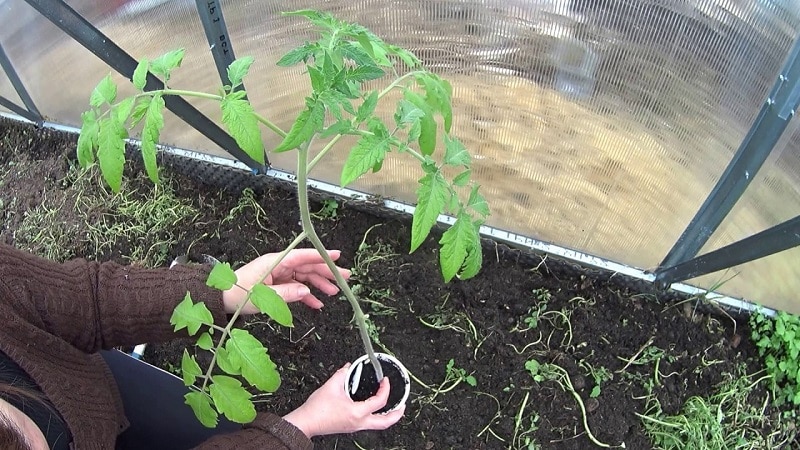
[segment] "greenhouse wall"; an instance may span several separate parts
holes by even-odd
[[[493,212],[487,225],[643,270],[654,271],[670,251],[721,178],[759,116],[800,32],[800,5],[790,1],[677,0],[655,1],[460,0],[400,1],[191,1],[185,0],[81,1],[66,2],[134,59],[153,58],[175,48],[186,48],[186,58],[169,82],[175,88],[215,92],[221,83],[197,8],[223,10],[227,33],[219,43],[237,56],[252,55],[256,61],[244,85],[255,108],[286,130],[300,111],[308,91],[305,73],[299,68],[280,68],[274,63],[290,49],[312,38],[311,27],[280,12],[305,8],[321,9],[364,25],[389,42],[406,47],[453,84],[454,132],[475,156],[473,176],[482,185]],[[94,85],[112,69],[22,0],[0,0],[0,44],[36,108],[48,121],[77,127]],[[794,118],[742,197],[699,253],[711,252],[800,215],[800,132]],[[781,309],[800,313],[800,249],[796,248],[690,280],[691,284]],[[400,159],[390,159],[381,177],[363,177],[353,188],[406,202],[412,201],[418,173]],[[229,154],[179,118],[167,116],[162,143],[221,156]],[[319,180],[337,183],[345,152],[311,174]],[[0,79],[0,96],[17,105],[25,104],[10,75]],[[201,112],[218,122],[217,103],[188,99]],[[294,171],[292,155],[269,155],[272,166]],[[277,144],[275,137],[264,133],[267,149]],[[114,72],[114,79],[125,87],[124,76]]]

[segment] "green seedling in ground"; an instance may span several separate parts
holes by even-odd
[[[318,220],[332,220],[338,217],[339,204],[335,199],[331,199],[324,200],[321,209],[311,215]]]
[[[769,317],[757,310],[750,316],[751,336],[759,350],[759,354],[763,358],[767,373],[771,378],[775,406],[784,410],[784,417],[797,418],[800,407],[800,316],[795,315],[784,312],[778,312],[774,318]]]
[[[746,366],[740,364],[735,371],[724,375],[726,379],[715,388],[715,392],[707,397],[694,396],[686,400],[679,414],[668,416],[663,414],[660,403],[653,393],[648,396],[645,414],[638,414],[646,431],[655,448],[666,450],[746,450],[783,448],[795,438],[797,431],[786,425],[771,426],[766,411],[767,404],[750,398],[757,395],[756,388],[767,385],[770,376],[761,374],[746,375]],[[766,429],[774,429],[770,434],[762,433]]]
[[[442,213],[455,218],[440,240],[439,260],[444,281],[474,277],[483,264],[479,228],[489,214],[488,205],[471,176],[471,155],[452,133],[452,88],[448,82],[423,68],[418,58],[409,51],[387,43],[360,25],[340,21],[329,14],[304,9],[284,14],[307,19],[320,31],[320,39],[291,50],[276,63],[283,68],[303,63],[311,88],[292,127],[287,132],[255,111],[241,86],[254,60],[250,57],[239,58],[227,68],[229,83],[214,94],[174,89],[170,83],[171,73],[181,65],[185,52],[179,48],[153,60],[141,59],[131,78],[138,94],[118,100],[116,86],[109,75],[98,84],[90,96],[90,109],[82,114],[82,126],[77,145],[78,160],[85,167],[97,162],[106,182],[115,193],[121,190],[125,157],[125,141],[133,128],[141,124],[141,153],[146,173],[155,184],[161,181],[156,161],[157,146],[164,123],[165,97],[173,95],[194,97],[220,103],[221,121],[242,150],[257,163],[265,164],[262,125],[281,140],[271,151],[276,153],[292,151],[296,153],[298,206],[303,230],[281,253],[275,264],[307,238],[335,275],[337,284],[351,305],[364,349],[374,366],[378,378],[382,378],[382,370],[374,353],[367,322],[359,302],[327,253],[313,225],[308,197],[308,176],[344,136],[354,136],[357,141],[346,157],[339,182],[344,187],[370,172],[379,172],[387,155],[394,153],[416,160],[422,169],[411,227],[411,252],[421,246]],[[279,387],[279,375],[265,348],[246,331],[231,326],[249,301],[281,325],[292,326],[292,315],[272,289],[258,282],[224,328],[211,323],[211,315],[202,303],[193,303],[189,294],[175,311],[172,322],[178,330],[186,328],[191,335],[199,335],[196,345],[213,353],[209,367],[203,372],[192,355],[184,352],[182,367],[185,383],[193,388],[186,398],[203,424],[214,426],[220,413],[237,422],[248,422],[256,416],[250,394],[234,375],[239,375],[260,390],[270,392]],[[222,290],[236,283],[233,270],[225,264],[217,264],[209,277],[209,284]],[[377,104],[395,91],[399,93],[391,123],[386,123],[376,111]],[[163,79],[163,89],[146,90],[148,73]],[[366,89],[387,79],[382,91]],[[227,375],[211,375],[217,366]],[[314,143],[322,145],[310,158]],[[444,150],[436,153],[437,144],[444,143]]]
[[[591,431],[588,425],[587,412],[583,401],[575,389],[567,371],[557,364],[549,363],[541,363],[534,359],[526,361],[525,367],[532,377],[535,382],[540,383],[548,381],[552,381],[559,385],[561,389],[571,394],[577,403],[581,412],[584,429],[588,438],[597,446],[607,448],[625,448],[625,442],[615,446],[603,443],[598,440]]]
[[[445,368],[445,377],[438,387],[432,389],[432,395],[420,398],[420,402],[437,407],[436,399],[440,394],[444,394],[453,390],[463,382],[472,387],[477,387],[477,381],[472,373],[468,373],[465,369],[457,367],[453,359],[450,359]]]

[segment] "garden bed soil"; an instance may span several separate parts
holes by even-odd
[[[628,449],[652,448],[637,413],[646,412],[645,387],[657,375],[653,391],[666,414],[677,413],[690,395],[710,395],[725,376],[745,364],[750,374],[761,365],[743,323],[736,324],[726,315],[706,314],[675,295],[648,290],[648,286],[612,273],[584,269],[567,262],[486,241],[483,268],[475,279],[444,284],[438,268],[437,232],[415,253],[409,254],[409,218],[388,214],[368,203],[339,201],[335,216],[319,214],[314,222],[326,247],[343,250],[339,265],[357,268],[352,280],[376,329],[380,345],[395,354],[414,376],[404,419],[389,430],[316,438],[316,449],[485,449],[522,448],[577,449],[594,448],[582,426],[582,413],[574,398],[553,381],[536,382],[526,367],[526,362],[555,363],[564,368],[585,405],[590,429],[599,441],[614,445],[624,442]],[[216,182],[208,174],[224,170],[206,167],[203,177],[184,175],[185,161],[174,159],[162,161],[173,170],[163,170],[178,197],[194,207],[197,215],[174,224],[169,231],[132,239],[123,232],[109,237],[114,243],[99,250],[77,231],[71,241],[58,242],[73,256],[138,265],[127,257],[137,248],[148,249],[161,242],[159,251],[168,259],[187,253],[195,261],[208,254],[237,266],[262,253],[280,251],[300,230],[295,193],[280,184],[263,182],[253,186],[254,197],[262,209],[241,207],[243,183],[262,178],[234,170]],[[282,328],[262,316],[248,317],[243,323],[267,347],[282,376],[282,387],[273,395],[259,398],[258,408],[284,414],[294,408],[343,364],[363,354],[348,302],[338,297],[322,297],[326,305],[320,312],[293,305],[294,329]],[[77,136],[0,118],[0,213],[3,217],[0,237],[4,242],[43,253],[42,246],[25,240],[19,231],[36,207],[62,197],[71,205],[75,194],[66,181]],[[172,371],[179,367],[185,339],[147,347],[145,360]],[[448,392],[435,395],[431,389],[443,385],[449,361],[475,378],[475,387],[464,381]],[[87,225],[80,211],[63,206],[51,224],[82,231]],[[129,168],[127,190],[145,198],[153,187],[136,169]],[[659,363],[627,364],[649,343],[665,352]],[[599,396],[589,395],[596,385],[590,371],[603,368],[614,378],[601,382]],[[537,327],[523,332],[532,324],[524,319],[540,311]],[[89,217],[102,218],[105,211],[91,211]],[[322,210],[322,203],[316,202],[311,209]]]

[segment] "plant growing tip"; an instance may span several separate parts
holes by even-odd
[[[477,184],[471,178],[472,159],[463,144],[452,134],[452,87],[447,81],[423,68],[419,59],[407,50],[387,43],[360,25],[342,21],[327,13],[307,9],[283,13],[291,17],[305,17],[320,33],[320,38],[290,51],[278,60],[277,66],[306,65],[310,90],[303,107],[288,132],[256,113],[241,86],[254,61],[250,56],[237,59],[226,70],[231,85],[222,87],[219,94],[177,90],[168,87],[171,72],[181,65],[185,52],[180,48],[153,60],[140,60],[131,79],[139,93],[118,102],[117,90],[110,76],[104,77],[92,93],[89,110],[83,114],[77,153],[83,167],[98,161],[105,180],[114,191],[120,190],[128,132],[142,123],[140,148],[149,178],[157,184],[156,148],[163,125],[164,96],[174,95],[189,96],[220,102],[221,121],[240,147],[253,159],[264,164],[264,149],[260,126],[264,125],[282,139],[272,152],[296,151],[298,203],[303,231],[282,253],[276,264],[303,239],[308,239],[327,264],[352,307],[364,348],[380,380],[382,373],[369,336],[366,319],[353,292],[332,261],[313,226],[307,191],[309,173],[345,135],[357,138],[345,161],[339,182],[345,187],[370,172],[379,172],[391,152],[415,159],[421,166],[416,208],[412,219],[410,252],[420,248],[443,213],[455,219],[439,240],[441,272],[445,281],[475,277],[483,263],[479,229],[490,213]],[[198,334],[197,347],[212,352],[212,363],[203,373],[190,353],[183,354],[186,385],[201,384],[186,398],[203,424],[214,425],[220,412],[235,421],[248,420],[256,413],[246,405],[250,396],[235,377],[210,374],[215,366],[267,392],[279,386],[278,372],[263,347],[245,331],[232,328],[243,304],[225,327],[215,326],[205,305],[193,303],[189,293],[172,316],[176,331],[185,328],[192,335]],[[291,311],[272,289],[259,283],[249,291],[246,299],[281,325],[291,326]],[[224,290],[237,283],[230,265],[217,264],[209,277],[209,285]],[[376,111],[382,99],[394,89],[402,94],[394,108],[393,120],[387,123]],[[163,79],[164,88],[147,90],[148,72]],[[390,80],[381,91],[365,89],[365,82],[371,84],[388,76]],[[325,144],[310,161],[309,149],[317,139]],[[444,142],[444,151],[436,152],[439,143]],[[464,380],[470,384],[475,380],[468,375]]]

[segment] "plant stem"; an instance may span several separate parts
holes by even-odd
[[[375,370],[377,381],[383,380],[383,373],[380,364],[377,359],[368,333],[365,316],[358,302],[345,279],[341,274],[316,233],[311,220],[311,215],[308,202],[307,182],[308,174],[308,148],[311,141],[310,139],[298,149],[297,175],[298,191],[298,200],[302,226],[309,240],[325,261],[335,278],[337,284],[350,303],[353,310],[355,319],[364,348]]]
[[[227,339],[238,317],[245,306],[249,303],[252,293],[252,289],[248,290],[244,301],[237,307],[224,329],[222,329],[222,334],[215,347],[211,360],[204,376],[201,392],[205,392],[208,381],[210,380],[212,371],[216,364],[216,360],[219,350]],[[289,252],[295,248],[301,242],[306,238],[306,232],[301,232],[284,250],[279,253],[266,272],[256,284],[261,284],[283,260]]]
[[[284,139],[288,134],[271,121],[265,117],[257,113],[253,112],[254,116],[256,119]]]

